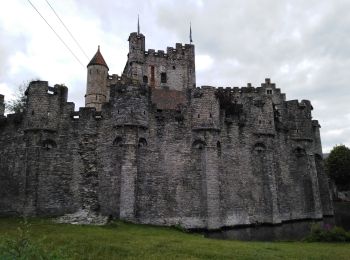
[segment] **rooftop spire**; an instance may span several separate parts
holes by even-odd
[[[88,68],[91,65],[101,65],[107,67],[107,69],[109,69],[100,51],[100,45],[98,45],[98,49],[96,53],[87,66]]]
[[[192,32],[191,25],[191,21],[190,24],[190,33],[189,37],[190,39],[190,43],[192,43],[193,42],[192,37]]]
[[[139,20],[139,16],[138,14],[137,28],[137,32],[138,36],[140,33],[140,27]]]

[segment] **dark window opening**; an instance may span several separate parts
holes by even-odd
[[[143,112],[144,116],[146,113],[144,110]]]
[[[177,68],[174,66],[171,67],[175,70]]]
[[[147,84],[148,82],[148,77],[147,76],[143,76],[143,83]]]
[[[155,71],[154,66],[151,66],[151,80],[150,78],[151,82],[151,86],[154,86],[155,84]]]
[[[254,147],[254,151],[258,153],[261,153],[265,151],[266,149],[266,148],[265,144],[261,143],[256,143]]]
[[[200,114],[198,114],[198,118],[200,118]]]
[[[165,72],[162,72],[161,75],[161,83],[166,83],[167,81],[167,76]]]
[[[122,138],[119,136],[117,136],[113,142],[113,145],[116,146],[122,146],[122,142],[123,142]]]
[[[33,115],[34,115],[34,110],[30,113]]]
[[[210,113],[209,112],[209,117],[212,118],[212,114]]]
[[[192,145],[193,148],[201,150],[206,146],[206,143],[202,140],[198,139],[194,141]]]
[[[48,149],[46,150],[52,149],[57,147],[57,145],[55,141],[48,139],[42,142],[44,143],[42,144],[43,148]]]
[[[143,147],[147,146],[147,140],[144,138],[139,138],[138,147]]]
[[[217,152],[219,157],[221,157],[221,145],[220,141],[217,141]]]
[[[272,94],[272,90],[267,90],[267,94],[271,95]]]

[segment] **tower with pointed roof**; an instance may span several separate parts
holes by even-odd
[[[87,66],[87,83],[85,99],[85,107],[95,107],[97,111],[101,111],[102,104],[108,101],[108,92],[107,85],[108,71],[109,69],[100,51],[100,46],[98,46],[98,50]]]

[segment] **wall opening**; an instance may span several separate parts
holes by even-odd
[[[114,139],[113,144],[113,146],[122,146],[123,143],[121,142],[123,142],[122,137],[118,136]]]
[[[193,148],[196,149],[205,149],[203,148],[207,145],[206,144],[203,140],[199,139],[198,139],[194,141],[192,145]]]
[[[143,76],[143,83],[147,84],[148,82],[148,77],[147,76]]]
[[[138,147],[143,147],[147,146],[147,140],[144,138],[139,138]]]
[[[150,66],[151,70],[151,77],[150,82],[152,87],[153,86],[154,88],[155,82],[155,70],[154,66]]]
[[[265,144],[261,143],[256,143],[254,146],[254,152],[259,153],[261,153],[265,151],[266,149],[266,148]]]
[[[48,140],[44,140],[42,144],[42,147],[46,149],[47,150],[54,149],[52,148],[57,148],[57,145],[55,141],[50,139],[46,139]]]
[[[162,72],[161,75],[161,83],[166,83],[167,81],[167,76],[165,72]]]
[[[217,153],[220,158],[221,156],[221,145],[220,141],[217,141]]]

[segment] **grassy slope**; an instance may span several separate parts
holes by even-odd
[[[350,245],[338,243],[314,243],[292,242],[249,242],[214,240],[204,238],[200,235],[184,233],[175,229],[122,223],[118,222],[104,227],[67,225],[61,224],[52,224],[49,220],[35,219],[31,221],[30,233],[34,241],[39,240],[47,248],[53,249],[62,248],[65,254],[71,259],[133,259],[137,258],[146,259],[260,259],[350,259]],[[16,235],[20,219],[0,218],[0,241],[7,237],[12,237]]]

